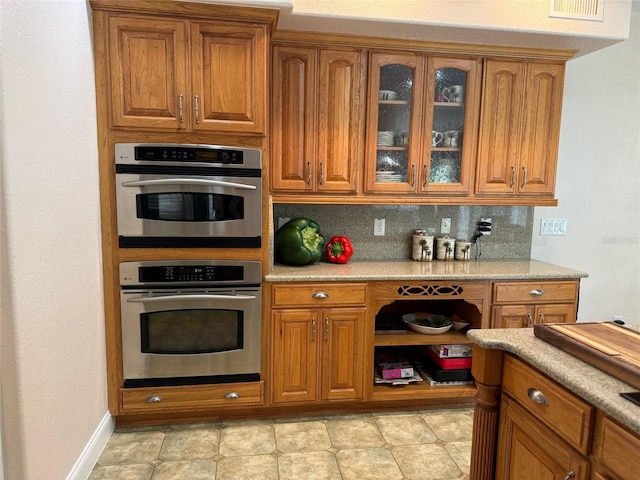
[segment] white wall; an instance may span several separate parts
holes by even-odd
[[[2,108],[0,115],[2,150],[2,250],[0,255],[2,288],[1,342],[3,435],[5,476],[9,479],[63,479],[68,475],[107,412],[101,267],[95,91],[88,7],[85,1],[35,1],[1,0],[1,78]]]
[[[560,204],[555,208],[536,208],[532,244],[532,257],[585,271],[590,277],[582,281],[578,321],[595,321],[612,320],[612,315],[622,315],[627,323],[640,324],[640,43],[640,2],[634,2],[630,37],[627,41],[570,61],[567,65],[559,157],[559,167],[556,194]],[[563,218],[568,220],[568,234],[564,237],[539,236],[540,218]]]

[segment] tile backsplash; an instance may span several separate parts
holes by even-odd
[[[273,209],[274,230],[278,228],[278,218],[288,218],[306,217],[314,220],[320,225],[322,233],[327,239],[334,235],[344,235],[350,238],[354,247],[353,261],[366,261],[411,260],[412,233],[416,229],[425,229],[436,237],[443,236],[440,232],[441,218],[451,218],[451,233],[447,236],[461,240],[471,240],[477,230],[477,225],[481,218],[492,218],[492,231],[490,236],[484,236],[471,248],[471,258],[488,259],[530,259],[534,211],[534,207],[494,206],[432,206],[410,205],[340,205],[274,204]],[[374,236],[374,219],[385,219],[385,236]]]

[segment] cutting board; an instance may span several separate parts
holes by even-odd
[[[534,326],[534,335],[543,340],[622,381],[640,389],[640,332],[612,323],[604,322],[600,323],[550,324]]]

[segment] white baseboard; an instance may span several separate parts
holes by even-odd
[[[68,475],[66,480],[87,480],[98,459],[115,428],[115,419],[107,412],[93,434],[76,463]]]

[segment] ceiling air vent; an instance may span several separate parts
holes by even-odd
[[[549,17],[566,18],[582,20],[603,21],[604,0],[550,0]]]

